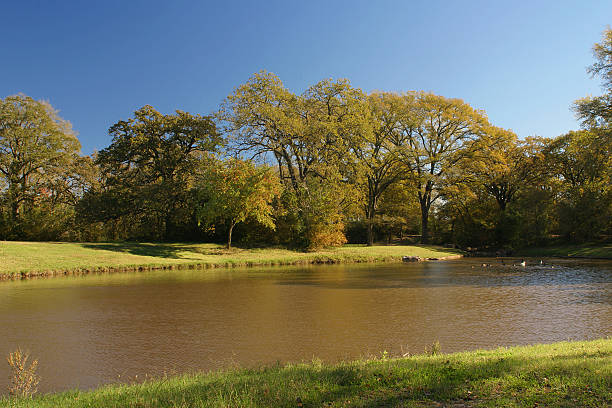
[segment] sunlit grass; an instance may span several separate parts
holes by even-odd
[[[75,243],[53,242],[16,242],[2,241],[0,245],[0,274],[75,272],[90,271],[103,271],[109,268],[118,268],[193,267],[221,267],[267,265],[284,265],[306,263],[377,262],[388,261],[400,261],[402,256],[441,257],[456,254],[456,251],[428,246],[378,246],[348,245],[343,247],[312,252],[302,252],[279,248],[234,249],[226,250],[223,246],[215,244],[195,244],[181,243],[163,244],[141,243]]]
[[[74,391],[37,397],[30,400],[0,400],[0,406],[23,407],[264,407],[296,407],[298,397],[305,407],[418,407],[451,406],[507,407],[603,407],[612,405],[612,339],[583,342],[570,342],[451,354],[425,355],[396,359],[365,360],[328,365],[319,362],[257,369],[241,369],[205,374],[186,375],[130,385],[113,385],[89,392]]]

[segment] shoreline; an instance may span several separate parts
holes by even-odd
[[[439,261],[463,258],[463,254],[440,247],[400,246],[349,246],[312,252],[300,252],[277,248],[251,249],[237,249],[226,253],[218,246],[210,244],[163,244],[133,243],[124,244],[108,243],[97,244],[79,243],[28,243],[12,242],[8,244],[6,240],[0,248],[6,253],[6,246],[17,247],[21,244],[35,247],[54,246],[68,246],[65,250],[93,246],[97,248],[82,256],[81,264],[91,262],[93,266],[86,266],[43,268],[21,266],[15,268],[28,269],[9,272],[0,272],[0,281],[87,275],[92,274],[141,272],[161,270],[198,270],[222,268],[229,268],[304,265],[365,263],[401,263],[404,257],[413,255],[423,261]],[[130,255],[129,261],[122,260],[126,253],[115,248],[127,247],[140,249],[154,250],[170,247],[188,247],[194,254],[194,248],[199,250],[203,247],[214,255],[204,254],[209,258],[200,260],[192,260],[174,255],[147,257],[140,262],[137,255]],[[101,261],[92,259],[99,253],[103,253],[108,257]],[[63,260],[59,259],[54,262],[61,264]],[[92,260],[88,261],[88,255]]]
[[[222,245],[193,243],[146,243],[124,242],[89,243],[0,241],[0,281],[10,281],[37,278],[47,278],[109,273],[125,273],[168,270],[198,270],[222,268],[264,267],[327,264],[376,263],[439,261],[465,258],[494,257],[490,256],[478,256],[458,250],[437,246],[403,245],[346,245],[342,247],[325,249],[314,252],[302,252],[279,247],[251,248],[235,248],[228,251]],[[509,258],[527,257],[532,258],[585,259],[612,260],[611,246],[583,246],[577,247],[559,246],[518,251],[516,255],[504,257]]]
[[[22,280],[36,278],[51,278],[65,276],[77,276],[93,274],[116,273],[125,273],[155,271],[164,270],[194,270],[217,269],[250,268],[249,267],[316,265],[379,263],[404,263],[400,256],[399,260],[394,258],[373,260],[353,259],[336,260],[331,258],[327,260],[315,259],[305,261],[301,260],[286,262],[257,263],[253,262],[244,263],[222,264],[203,263],[187,264],[178,264],[140,265],[116,267],[102,267],[71,270],[37,271],[31,272],[21,272],[9,274],[0,274],[0,281],[17,280]],[[442,261],[460,259],[464,257],[463,255],[451,255],[442,257],[423,258],[417,262]]]
[[[237,368],[225,370],[177,375],[128,384],[111,384],[89,391],[73,390],[17,399],[0,395],[0,406],[21,407],[119,407],[130,406],[155,407],[196,406],[201,407],[234,406],[266,407],[273,406],[295,407],[297,400],[305,406],[362,407],[381,406],[513,406],[517,407],[550,406],[607,406],[612,403],[612,338],[585,341],[561,342],[442,354],[433,346],[423,354],[394,358],[383,352],[378,358],[362,359],[329,364],[317,360],[307,363],[265,366],[257,368]]]

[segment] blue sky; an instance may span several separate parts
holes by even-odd
[[[612,1],[318,1],[95,1],[1,1],[2,23],[0,27],[0,98],[20,92],[38,99],[48,99],[64,119],[71,121],[87,154],[111,143],[106,129],[119,120],[128,118],[138,108],[148,103],[166,114],[178,109],[205,115],[217,109],[222,100],[255,72],[264,69],[276,73],[290,90],[299,93],[323,78],[346,78],[365,91],[379,90],[392,91],[425,90],[449,97],[459,97],[477,108],[485,110],[494,125],[512,129],[521,137],[533,135],[553,137],[578,127],[569,106],[577,97],[601,93],[598,80],[589,77],[584,69],[593,62],[591,46],[600,39],[605,26],[612,23]]]

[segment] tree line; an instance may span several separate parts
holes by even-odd
[[[110,127],[111,145],[89,156],[81,155],[79,142],[69,122],[61,118],[49,103],[18,94],[0,100],[0,240],[69,240],[224,241],[230,248],[233,235],[246,245],[266,244],[311,249],[347,243],[401,240],[418,235],[421,243],[451,243],[461,246],[507,248],[543,244],[553,239],[579,243],[609,237],[612,232],[611,148],[612,144],[612,30],[607,29],[594,49],[595,61],[588,72],[601,78],[604,95],[579,99],[573,106],[583,128],[551,139],[536,137],[518,138],[513,131],[491,125],[484,111],[475,109],[463,101],[420,91],[366,93],[344,80],[325,79],[298,95],[287,89],[275,74],[259,71],[224,100],[218,111],[207,116],[180,111],[165,115],[147,105]]]

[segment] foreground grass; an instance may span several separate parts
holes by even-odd
[[[205,374],[187,375],[131,385],[113,385],[89,392],[74,391],[41,396],[30,399],[0,399],[0,406],[5,407],[276,407],[296,407],[298,397],[305,407],[419,407],[448,406],[511,407],[612,407],[612,339],[583,342],[570,342],[433,356],[423,355],[406,358],[362,361],[329,365],[317,363],[227,371]]]
[[[519,255],[530,257],[530,256],[539,257],[545,256],[548,257],[570,257],[593,258],[597,258],[612,259],[612,243],[607,244],[594,244],[572,245],[566,245],[537,248],[529,248],[518,251]]]
[[[398,261],[406,255],[437,258],[455,254],[458,252],[435,247],[409,246],[374,246],[348,245],[343,247],[307,253],[278,248],[225,250],[222,246],[214,244],[185,244],[181,243],[167,244],[135,243],[74,243],[52,242],[18,242],[0,241],[0,275],[7,275],[24,273],[33,274],[42,273],[92,271],[103,271],[109,268],[119,268],[192,267],[211,267],[273,265],[285,265],[303,263],[381,262],[386,261]]]

